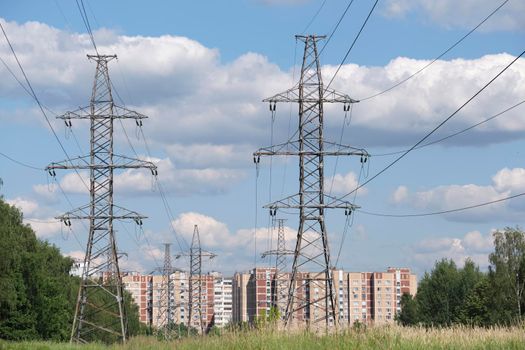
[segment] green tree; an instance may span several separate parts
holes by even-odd
[[[494,252],[489,255],[489,260],[491,264],[489,267],[489,275],[491,286],[495,290],[496,320],[499,323],[521,322],[523,318],[525,299],[525,233],[518,227],[515,228],[507,227],[502,231],[497,231],[493,233],[494,243]]]
[[[76,300],[78,294],[79,278],[70,276],[70,272],[73,262],[70,258],[62,256],[58,248],[44,241],[39,240],[30,226],[24,225],[22,213],[17,209],[9,205],[0,198],[0,339],[17,340],[34,340],[39,339],[60,341],[69,339]],[[133,303],[129,293],[125,293],[124,297],[127,313],[128,334],[133,335],[140,333],[143,329],[138,320],[138,307]],[[109,297],[109,293],[94,293],[90,297],[102,300]],[[112,341],[101,336],[93,339],[103,341]],[[98,316],[103,320],[106,315],[100,312]]]
[[[492,325],[493,321],[491,314],[493,294],[488,278],[485,275],[474,287],[466,297],[459,313],[459,321],[463,324],[480,327]]]
[[[426,325],[448,326],[461,320],[460,315],[465,301],[475,287],[483,277],[483,275],[472,261],[468,259],[462,269],[458,269],[453,260],[443,259],[436,263],[430,274],[426,272],[420,283],[416,298],[419,321]]]
[[[417,301],[409,293],[404,293],[401,298],[400,305],[402,310],[396,315],[396,319],[398,323],[404,326],[415,325],[419,323],[419,314]]]

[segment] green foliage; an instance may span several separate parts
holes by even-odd
[[[420,283],[415,301],[410,301],[405,298],[405,302],[409,305],[409,309],[405,313],[401,313],[400,318],[408,324],[420,323],[427,326],[448,326],[466,320],[467,314],[463,311],[466,301],[476,285],[483,279],[483,275],[475,264],[471,260],[467,260],[463,268],[459,270],[453,260],[444,259],[437,262],[430,274],[426,272]]]
[[[508,227],[501,231],[497,231],[493,234],[494,240],[494,252],[488,256],[491,264],[489,271],[489,275],[490,283],[495,292],[494,299],[495,303],[494,316],[499,323],[507,324],[515,322],[522,322],[525,309],[525,234],[519,227],[513,228]]]
[[[493,293],[487,277],[483,277],[474,287],[470,293],[468,294],[460,311],[458,317],[460,323],[472,326],[489,326],[493,323],[491,315]]]
[[[0,200],[0,339],[15,340],[33,340],[37,339],[59,341],[69,340],[80,279],[69,275],[73,262],[70,258],[62,256],[58,248],[38,239],[30,226],[23,224],[22,212]],[[144,327],[138,322],[138,307],[133,304],[129,293],[125,293],[124,297],[127,313],[128,334],[133,335],[144,334]],[[90,294],[91,302],[100,305],[109,301],[110,295],[97,290]],[[94,333],[94,340],[110,342],[106,335]],[[102,320],[106,315],[100,312],[97,316]]]
[[[68,337],[72,306],[72,302],[69,297],[73,287],[69,275],[69,271],[72,265],[72,260],[62,256],[57,248],[37,239],[35,234],[30,227],[22,223],[22,213],[17,209],[0,200],[0,267],[0,332],[0,338],[13,340],[34,339],[64,340]]]
[[[274,307],[273,305],[267,315],[266,310],[262,310],[261,314],[255,318],[254,323],[255,328],[260,329],[262,329],[270,327],[275,327],[275,326],[277,322],[280,318],[280,313],[279,309],[275,306]]]
[[[418,324],[419,320],[419,316],[418,305],[415,299],[410,294],[406,293],[402,295],[400,303],[401,307],[401,311],[396,316],[397,322],[404,326],[414,325]]]

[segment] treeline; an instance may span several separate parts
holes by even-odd
[[[44,241],[38,239],[30,226],[23,224],[23,214],[16,208],[8,204],[0,197],[0,339],[13,340],[49,340],[60,341],[69,340],[79,284],[79,278],[70,276],[70,271],[73,265],[73,260],[67,257],[62,256],[58,248]],[[138,319],[138,309],[131,301],[130,295],[125,295],[128,313],[128,329],[131,334],[137,334],[140,330]]]
[[[467,260],[461,269],[451,260],[444,259],[437,262],[431,272],[425,274],[419,284],[417,293],[414,298],[407,294],[403,295],[401,302],[402,310],[397,317],[399,323],[404,325],[449,326],[455,324],[460,324],[485,327],[496,325],[502,326],[518,324],[523,321],[525,309],[525,234],[520,228],[508,228],[493,233],[494,243],[494,251],[489,256],[490,265],[488,272],[481,272],[473,261]]]

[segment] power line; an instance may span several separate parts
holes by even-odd
[[[80,13],[82,19],[86,28],[92,44],[97,54],[98,55],[99,55],[98,51],[91,28],[91,26],[89,22],[89,19],[86,12],[83,0],[80,0],[79,4],[79,0],[76,0],[77,7]]]
[[[64,153],[68,162],[72,164],[71,158],[60,140],[51,123],[47,115],[44,110],[43,106],[36,94],[25,72],[11,43],[1,22],[0,23],[0,27],[7,42],[21,72],[30,91],[30,94],[35,101],[38,105],[40,110],[44,117],[54,136],[60,147]],[[75,171],[80,178],[86,188],[89,189],[83,178],[80,175],[76,169]],[[20,83],[18,79],[16,80]]]
[[[421,217],[446,214],[463,211],[477,208],[497,203],[517,198],[525,195],[525,192],[495,200],[481,203],[464,207],[447,210],[426,213],[412,214],[395,214],[383,213],[371,212],[359,209],[357,209],[358,212],[368,215],[386,217],[402,218],[415,217]]]
[[[373,6],[369,12],[358,33],[354,39],[351,45],[347,51],[336,71],[328,84],[325,89],[325,91],[329,88],[332,83],[343,65],[358,39],[372,14],[379,0],[376,0]]]
[[[436,140],[425,143],[413,149],[420,149],[428,146],[433,145],[451,138],[459,135],[490,121],[500,116],[525,103],[525,99],[516,104],[492,116],[477,123],[459,131]],[[371,154],[372,157],[376,157],[393,155],[402,153],[407,151],[405,150],[396,151],[385,153]]]
[[[350,1],[337,22],[328,38],[324,43],[319,53],[319,56],[322,56],[321,55],[328,44],[331,40],[333,36],[337,30],[342,21],[343,20],[352,4],[353,4],[354,0],[350,0]]]
[[[486,17],[472,29],[466,34],[457,41],[451,46],[430,62],[412,74],[396,83],[383,91],[379,92],[367,97],[359,99],[361,101],[365,101],[381,95],[392,90],[397,87],[401,85],[414,77],[430,66],[453,49],[469,36],[482,25],[491,17],[505,5],[509,0],[506,0],[502,3],[495,9]]]
[[[45,169],[34,166],[28,164],[17,160],[9,156],[4,153],[0,152],[0,156],[2,156],[7,159],[21,166],[32,169],[40,171],[42,171]]]
[[[433,134],[446,123],[451,119],[460,111],[483,91],[491,84],[509,68],[520,58],[525,54],[525,49],[516,57],[495,76],[479,90],[472,96],[450,115],[446,118],[432,130],[411,147],[389,164],[362,184],[356,187],[355,189],[339,198],[342,199],[355,192],[366,185],[385,172],[391,167],[397,163],[409,153],[421,144],[429,137]]]
[[[321,5],[316,12],[307,25],[303,30],[302,33],[304,34],[309,28],[315,20],[325,5],[327,1],[328,0],[324,0]]]

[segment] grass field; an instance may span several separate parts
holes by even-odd
[[[33,342],[0,342],[0,349],[11,349],[15,350],[26,349],[52,350],[73,349],[93,350],[106,349],[229,349],[247,350],[252,349],[400,349],[525,349],[525,327],[503,328],[492,328],[488,329],[459,327],[440,329],[406,328],[395,326],[384,326],[371,328],[359,331],[350,331],[332,335],[321,336],[310,333],[297,333],[291,334],[283,332],[261,331],[249,331],[233,333],[226,333],[220,336],[195,337],[167,342],[158,341],[152,337],[134,337],[124,345],[107,346],[100,344],[93,344],[82,346],[74,346],[67,343]]]

